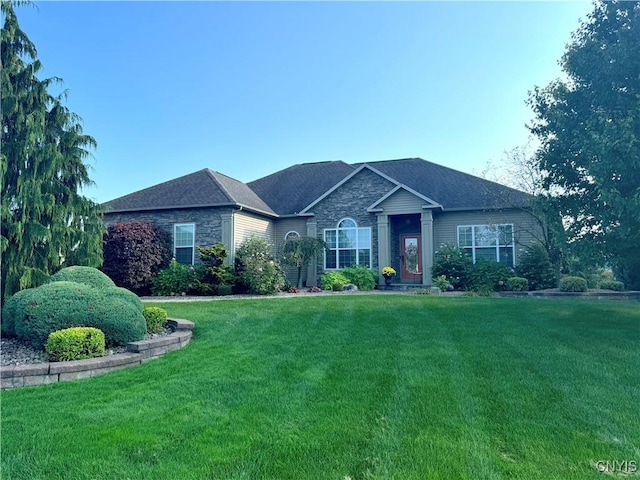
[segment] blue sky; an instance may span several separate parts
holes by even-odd
[[[98,146],[89,162],[96,187],[85,190],[86,195],[101,202],[207,167],[246,182],[298,163],[337,160],[356,162],[419,157],[469,173],[480,173],[490,162],[499,166],[505,152],[528,142],[526,124],[534,116],[525,102],[529,91],[562,75],[558,63],[572,32],[593,8],[589,1],[549,2],[202,2],[36,2],[37,8],[17,7],[20,25],[35,44],[44,67],[42,77],[61,76],[69,93],[67,106],[83,118],[84,131],[97,139]]]

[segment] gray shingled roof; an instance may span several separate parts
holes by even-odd
[[[249,187],[258,195],[265,200],[278,215],[289,215],[298,213],[355,170],[353,166],[341,161],[328,161],[315,163],[298,164],[275,173],[248,183]]]
[[[527,206],[528,195],[520,191],[465,173],[418,158],[409,159],[367,162],[365,163],[371,167],[442,205],[444,210],[493,209],[508,206]]]
[[[217,172],[206,169],[112,200],[104,205],[112,212],[231,205],[242,206],[248,209],[273,215],[296,215],[365,163],[350,165],[340,160],[295,165],[246,184]],[[469,210],[502,208],[527,205],[528,195],[500,184],[417,158],[367,162],[368,166],[441,205],[444,210]]]
[[[155,210],[178,208],[234,205],[273,215],[274,213],[265,202],[260,199],[246,184],[214,171],[208,169],[204,169],[106,202],[105,206],[108,212]]]

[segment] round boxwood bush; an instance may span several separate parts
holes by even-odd
[[[100,357],[105,355],[105,336],[103,332],[98,329],[91,327],[73,327],[53,332],[49,336],[45,348],[50,360],[54,362],[78,360],[91,358]]]
[[[149,333],[161,333],[164,329],[164,325],[167,320],[167,310],[157,307],[146,307],[143,311],[143,315],[146,321],[147,331]]]
[[[510,291],[527,291],[529,288],[528,279],[521,277],[512,277],[507,279],[506,284],[506,289]]]
[[[146,331],[146,322],[141,310],[135,307],[130,299],[123,298],[115,288],[97,289],[84,284],[66,281],[56,281],[33,289],[25,290],[17,300],[18,305],[12,308],[13,316],[12,320],[16,336],[21,340],[32,345],[36,348],[43,348],[50,333],[64,328],[83,326],[94,327],[104,331],[107,346],[121,345],[144,338]]]
[[[0,328],[3,337],[16,337],[15,328],[15,318],[22,315],[22,303],[21,298],[30,294],[33,289],[17,291],[15,294],[8,299],[2,309]]]
[[[130,304],[139,311],[142,312],[144,308],[143,302],[140,299],[136,294],[122,287],[115,287],[107,291],[109,296],[113,298],[117,298],[126,302]]]
[[[111,288],[115,287],[114,282],[106,275],[100,271],[94,268],[83,266],[70,266],[62,269],[50,277],[49,282],[69,281],[78,283],[97,288]]]
[[[620,291],[624,291],[624,283],[620,281],[610,280],[605,280],[600,283],[599,288],[607,290]]]
[[[560,291],[565,292],[587,292],[587,282],[585,278],[574,276],[566,276],[560,279],[559,287]]]

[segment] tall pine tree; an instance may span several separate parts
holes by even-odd
[[[50,85],[61,81],[57,77],[41,80],[37,76],[41,68],[35,46],[20,28],[13,5],[28,3],[1,0],[3,23],[1,34],[0,58],[1,106],[2,120],[0,166],[2,196],[0,214],[1,287],[0,298],[2,302],[16,291],[38,285],[63,266],[76,265],[100,266],[102,259],[102,238],[104,231],[99,205],[80,194],[81,188],[91,184],[87,167],[84,162],[96,144],[93,138],[83,133],[79,118],[63,105],[64,95],[54,96],[49,93]]]

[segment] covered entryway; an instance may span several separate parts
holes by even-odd
[[[438,204],[402,186],[398,187],[370,207],[368,211],[376,214],[377,220],[378,267],[380,271],[386,266],[391,266],[397,272],[392,281],[392,285],[397,284],[431,286],[431,269],[433,262],[433,220],[432,209],[441,208]]]

